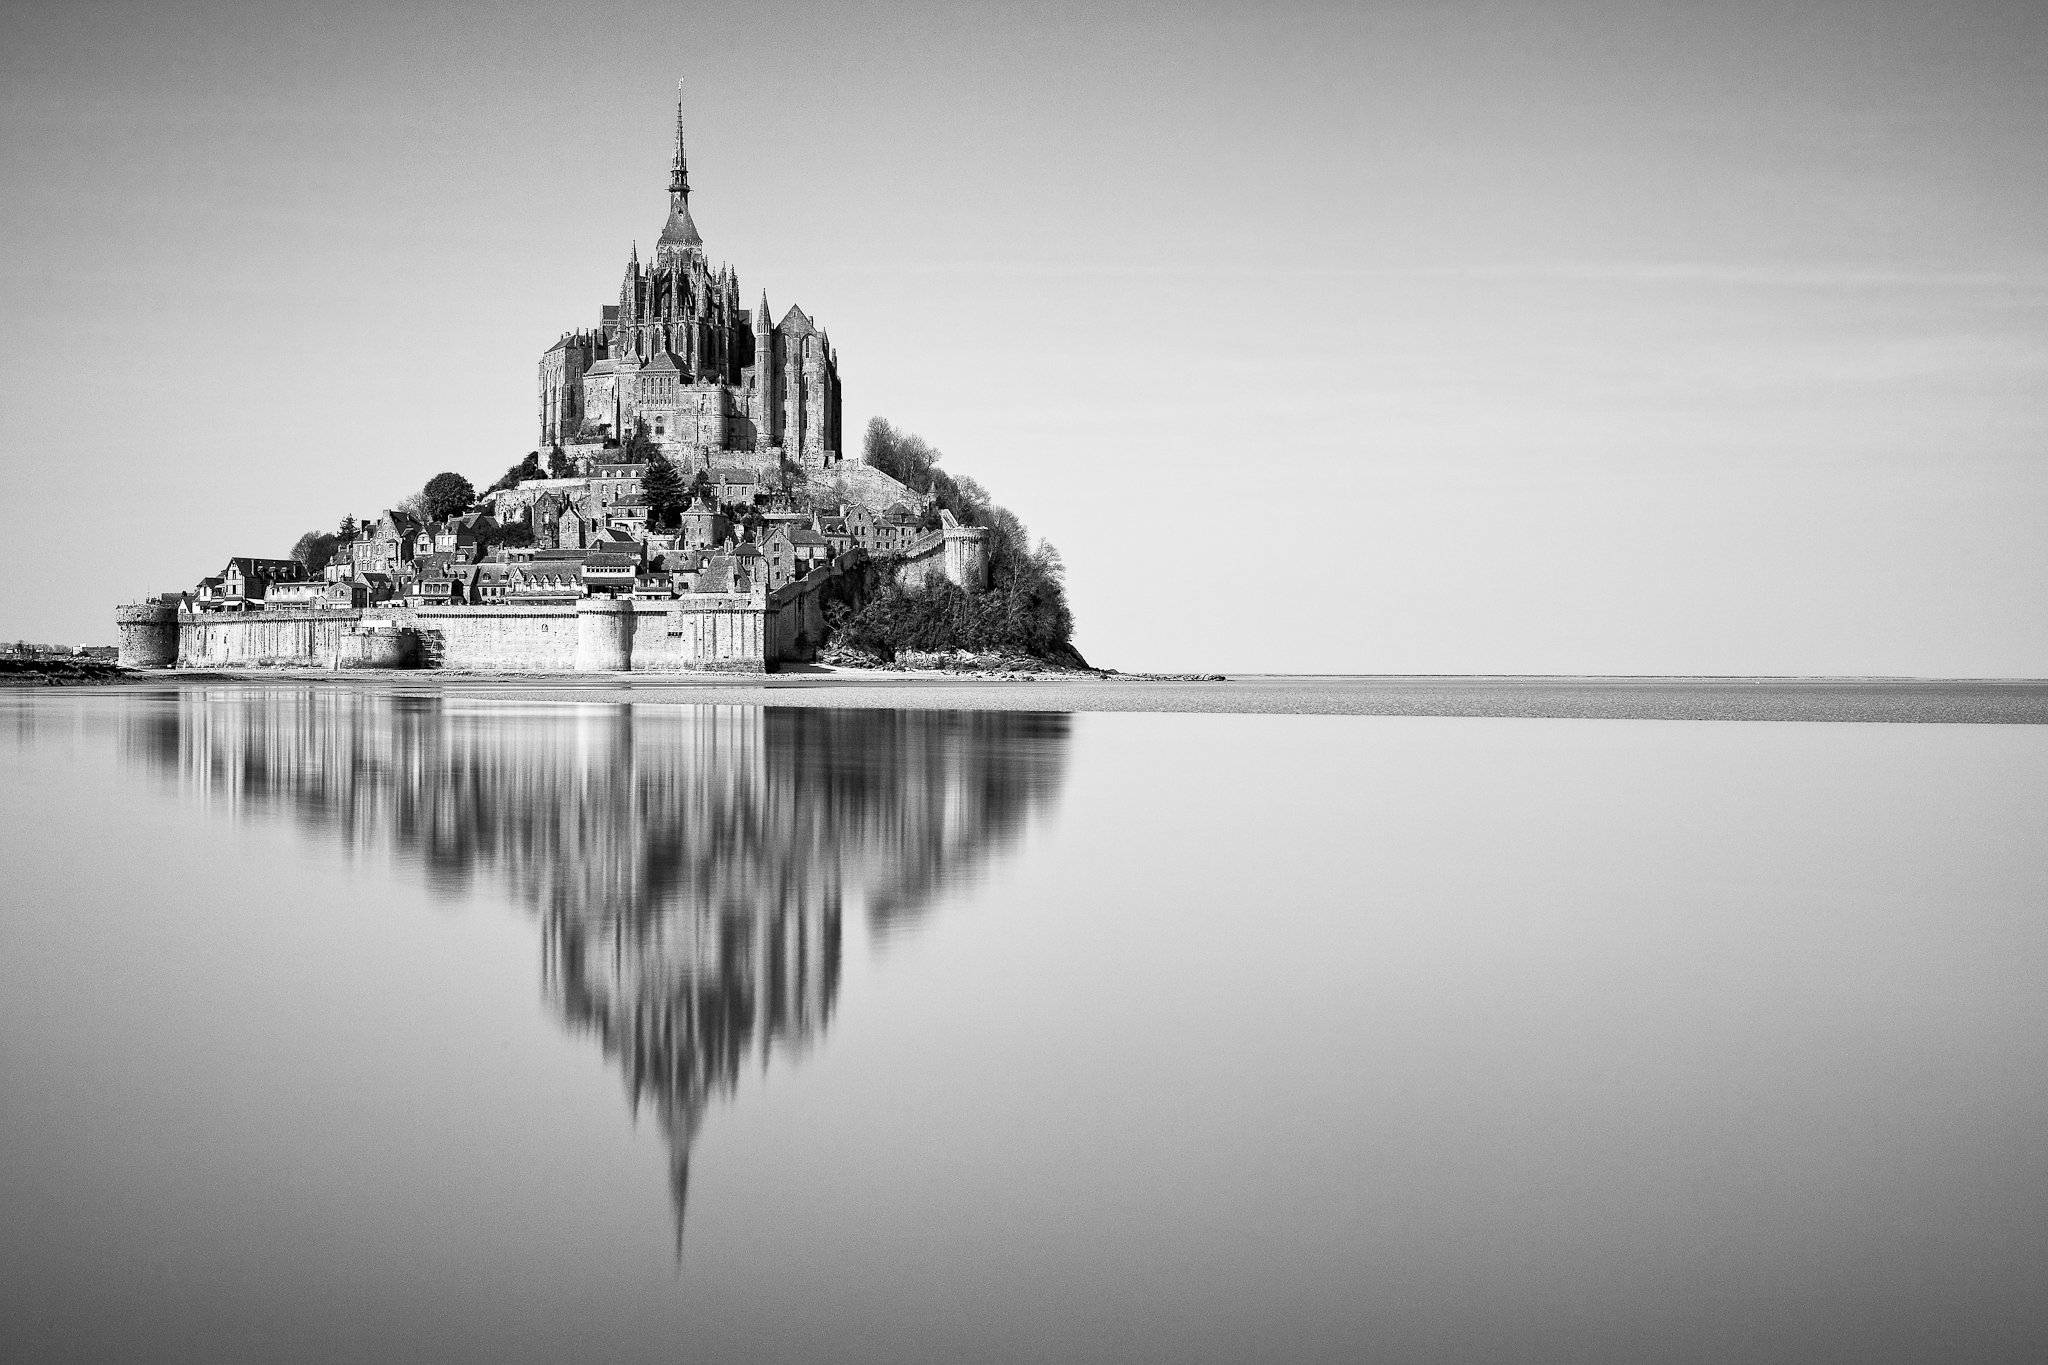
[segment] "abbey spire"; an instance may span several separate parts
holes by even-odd
[[[678,85],[678,100],[676,109],[675,147],[672,163],[671,194],[687,200],[689,191],[683,117],[683,107],[680,97],[681,81]]]
[[[671,264],[670,258],[692,249],[701,252],[703,243],[690,214],[687,163],[679,80],[674,152],[670,188],[670,213],[658,240],[656,250],[656,261],[663,265]]]

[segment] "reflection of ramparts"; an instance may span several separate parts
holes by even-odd
[[[634,1105],[650,1107],[669,1142],[679,1238],[691,1142],[711,1098],[731,1093],[748,1062],[803,1049],[822,1034],[837,998],[843,906],[853,900],[879,933],[912,925],[946,887],[980,868],[1058,790],[1068,725],[1059,715],[658,707],[610,704],[534,707],[308,688],[181,692],[157,710],[136,709],[124,723],[124,754],[167,771],[241,817],[280,810],[356,849],[389,849],[446,890],[498,879],[541,918],[545,991],[569,1027],[594,1034],[622,1070]]]

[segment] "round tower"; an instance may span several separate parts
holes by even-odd
[[[631,646],[634,623],[633,602],[628,598],[588,597],[576,602],[578,635],[574,667],[577,672],[621,672],[630,670]]]
[[[984,527],[959,525],[948,514],[944,516],[944,571],[947,578],[970,593],[980,593],[987,589],[989,581],[988,551],[987,546],[989,531]]]
[[[169,668],[175,666],[178,654],[179,634],[178,612],[175,606],[161,602],[145,602],[121,606],[116,609],[119,642],[117,660],[119,666],[134,668]]]

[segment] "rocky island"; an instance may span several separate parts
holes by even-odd
[[[884,666],[902,657],[955,657],[1085,669],[1073,645],[1059,557],[971,479],[940,470],[938,450],[878,417],[868,425],[858,458],[844,457],[838,356],[824,328],[794,305],[775,320],[765,293],[748,309],[732,265],[711,265],[692,215],[682,110],[678,104],[666,219],[645,264],[632,246],[616,298],[588,329],[566,331],[540,356],[537,445],[481,493],[464,474],[444,470],[395,506],[305,534],[282,558],[237,556],[192,587],[117,608],[121,664],[132,667],[296,666],[508,672],[761,672],[816,659]]]

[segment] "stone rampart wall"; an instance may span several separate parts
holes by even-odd
[[[823,607],[828,587],[865,559],[865,553],[857,549],[845,553],[828,564],[810,571],[806,576],[770,593],[767,599],[768,651],[779,661],[808,662],[816,658],[826,627]]]
[[[658,601],[635,603],[632,668],[636,672],[730,671],[765,672],[778,660],[770,652],[765,597],[748,595],[694,594],[670,602]]]
[[[303,666],[334,667],[341,654],[343,638],[363,612],[304,608],[238,613],[206,613],[180,618],[177,663],[180,668],[268,666]]]
[[[780,662],[813,659],[824,632],[824,590],[863,557],[855,550],[772,594],[692,594],[673,599],[586,598],[571,604],[373,608],[365,610],[283,609],[242,613],[184,614],[177,619],[177,666],[189,668],[272,666],[343,668],[375,666],[374,660],[401,657],[382,639],[374,650],[352,635],[368,630],[416,636],[418,648],[403,655],[425,668],[473,672],[766,672]]]
[[[374,615],[420,634],[422,665],[457,671],[573,672],[578,639],[578,624],[574,605],[516,606],[426,607]]]

